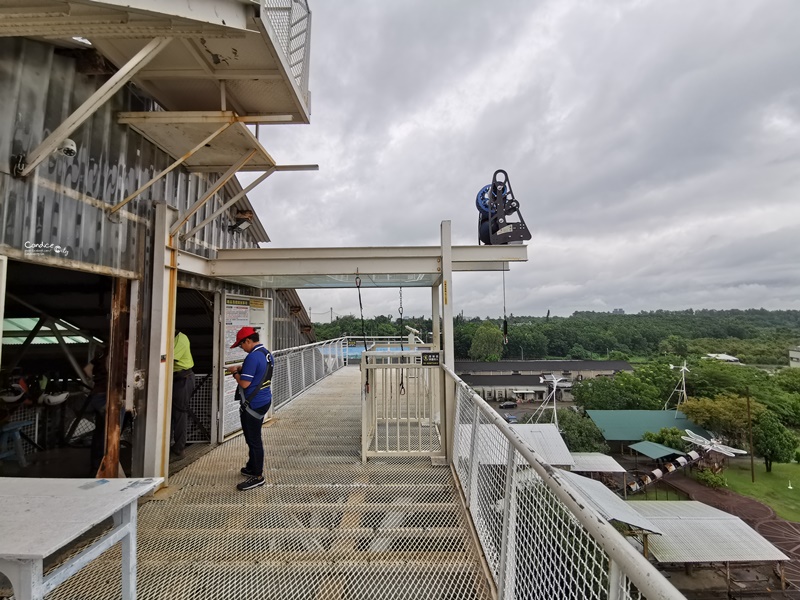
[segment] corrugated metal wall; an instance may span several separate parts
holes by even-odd
[[[70,136],[79,148],[74,158],[54,154],[41,163],[33,175],[23,180],[11,177],[13,157],[30,152],[109,78],[102,62],[45,43],[19,38],[0,38],[0,252],[19,260],[57,267],[139,279],[138,294],[136,366],[146,365],[151,308],[154,202],[165,202],[183,212],[205,194],[218,176],[191,174],[179,167],[119,211],[121,218],[109,219],[104,209],[119,202],[173,162],[172,158],[133,130],[116,122],[118,112],[158,109],[148,99],[137,96],[134,87],[128,86],[101,107]],[[213,257],[217,248],[244,248],[257,246],[252,230],[234,234],[228,231],[235,209],[250,207],[241,199],[233,209],[214,220],[187,242],[178,244],[181,249],[206,257]],[[277,318],[275,349],[301,345],[308,341],[295,317],[290,316],[290,300],[278,295],[274,304]],[[258,291],[222,282],[181,274],[181,286],[208,291],[227,291],[257,296]],[[185,232],[222,206],[232,194],[228,184],[186,223]],[[134,438],[139,458],[134,460],[134,474],[140,472],[142,430]],[[137,390],[134,401],[140,414],[144,415],[144,390]]]
[[[10,174],[13,157],[33,150],[45,136],[57,127],[98,88],[106,81],[108,76],[80,73],[76,57],[59,52],[54,46],[20,38],[1,38],[0,43],[0,171],[0,244],[27,255],[31,260],[63,265],[67,267],[140,278],[149,258],[149,232],[153,217],[153,201],[163,201],[183,211],[204,195],[217,176],[203,176],[176,169],[124,208],[119,224],[107,218],[104,207],[118,203],[157,173],[171,164],[174,160],[128,127],[116,123],[117,112],[153,109],[150,102],[136,97],[129,89],[125,89],[98,109],[71,137],[78,146],[77,156],[70,158],[53,153],[27,180],[14,179]],[[247,232],[234,234],[228,231],[229,216],[225,215],[211,223],[184,245],[186,250],[208,257],[215,248],[243,248],[257,245]],[[216,195],[188,223],[191,228],[222,205],[227,198]],[[26,246],[40,243],[59,245],[61,252],[44,252],[34,256]]]

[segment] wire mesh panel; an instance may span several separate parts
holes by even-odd
[[[536,457],[488,405],[459,379],[456,383],[456,409],[453,442],[453,465],[500,598],[585,599],[635,599],[644,598],[633,582],[649,582],[653,597],[676,598],[683,597],[598,514],[590,511],[579,493],[565,485],[552,468]],[[587,530],[586,523],[595,523],[603,535]],[[556,492],[559,488],[571,498],[575,505],[565,502],[565,496]]]
[[[213,387],[212,383],[213,378],[211,374],[201,374],[195,373],[195,387],[189,403],[190,412],[188,420],[187,433],[187,442],[192,443],[207,443],[211,441],[211,428],[212,422],[211,417],[212,395]]]
[[[274,364],[271,386],[274,410],[284,406],[304,391],[325,377],[345,366],[344,347],[344,338],[318,343],[273,352]],[[238,414],[239,409],[238,405],[231,402],[224,406],[223,433],[226,437],[242,429]]]
[[[344,366],[345,362],[343,339],[339,339],[290,349],[273,352],[275,363],[271,386],[273,398],[273,405],[276,409],[285,405],[304,391],[316,383]]]
[[[304,101],[308,102],[309,54],[310,32],[310,13],[306,0],[266,0],[265,7],[267,17],[290,67],[292,76],[303,94]]]

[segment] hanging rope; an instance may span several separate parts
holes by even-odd
[[[503,286],[502,284],[503,292],[503,341],[504,345],[508,345],[508,324],[506,314],[506,303],[505,280],[505,269],[502,272],[502,278]]]
[[[403,341],[404,334],[403,329],[403,315],[402,292],[402,287],[400,287],[399,294],[400,339],[401,352],[405,351],[404,350]],[[405,395],[406,391],[404,385],[404,372],[401,367],[399,377],[399,395]]]
[[[357,274],[355,278],[355,283],[358,293],[360,312],[362,331],[362,339],[365,352],[367,352],[365,323],[363,313],[363,304],[360,290],[361,288],[361,279]],[[369,393],[370,388],[369,379],[369,369],[365,369],[365,393]],[[368,359],[365,355],[364,359],[366,364],[368,364]]]

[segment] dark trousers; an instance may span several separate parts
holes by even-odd
[[[188,370],[175,374],[173,380],[172,421],[172,431],[174,439],[173,451],[177,453],[182,453],[186,445],[188,413],[189,410],[191,397],[195,387],[195,376],[192,370]]]
[[[263,421],[263,416],[268,412],[270,405],[250,410],[252,410],[261,415],[259,419],[248,412],[242,407],[240,407],[240,417],[243,434],[249,450],[248,459],[246,465],[246,469],[252,473],[261,476],[263,472],[264,456],[264,451],[261,433]]]

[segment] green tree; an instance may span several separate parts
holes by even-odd
[[[760,415],[753,428],[754,446],[755,452],[763,457],[767,472],[771,472],[773,462],[787,463],[792,461],[798,442],[796,436],[783,425],[775,414],[769,411],[764,411]]]
[[[686,357],[688,353],[688,344],[686,339],[681,336],[675,335],[670,335],[659,344],[659,352],[663,354],[670,354],[682,357]]]
[[[483,361],[490,362],[499,361],[503,352],[503,334],[501,330],[497,325],[490,321],[485,321],[477,329],[473,337],[469,352],[470,359],[477,361]]]
[[[800,368],[786,368],[777,372],[774,377],[773,380],[778,387],[787,392],[794,394],[800,394]]]
[[[479,326],[479,323],[469,322],[462,322],[454,327],[454,351],[457,359],[466,359],[470,358],[470,350],[474,335]]]
[[[578,360],[584,360],[589,359],[590,356],[588,351],[584,347],[579,344],[574,344],[570,349],[568,353],[568,358]]]
[[[689,449],[686,442],[682,438],[685,432],[675,427],[663,428],[657,432],[645,432],[643,436],[644,440],[660,444],[680,451],[685,452]]]
[[[572,394],[577,405],[588,410],[632,410],[636,409],[653,410],[661,408],[663,404],[655,387],[639,379],[631,373],[622,372],[611,378],[602,378],[586,379],[573,385]]]
[[[609,449],[600,430],[591,419],[572,410],[558,409],[558,415],[559,427],[565,443],[571,452],[593,452],[608,453]]]
[[[747,419],[747,399],[738,395],[723,394],[712,398],[689,398],[681,407],[682,412],[693,422],[723,438],[733,445],[741,447],[746,445],[747,435],[749,425]],[[761,414],[767,410],[765,406],[755,401],[751,401],[751,415],[754,420],[758,419]]]

